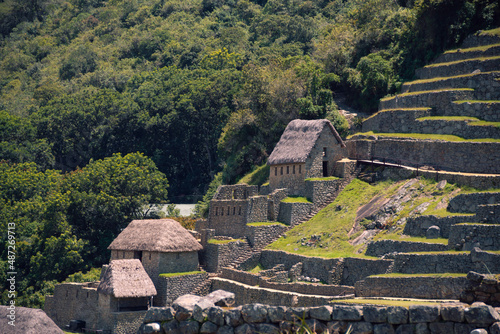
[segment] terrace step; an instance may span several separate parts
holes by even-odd
[[[436,299],[450,299],[457,300],[469,283],[465,274],[459,276],[455,275],[446,276],[444,275],[421,275],[373,276],[366,277],[365,279],[355,283],[355,291],[357,297],[384,297],[407,298]]]
[[[484,72],[495,71],[500,68],[500,56],[493,56],[495,57],[469,59],[460,61],[441,63],[435,63],[416,70],[415,73],[417,78],[422,79],[428,79],[438,77],[446,77],[463,74],[469,74],[477,71]]]
[[[500,225],[498,224],[463,223],[451,226],[450,231],[450,235],[448,241],[450,247],[453,247],[457,250],[462,250],[466,251],[478,247],[483,250],[495,251],[500,250],[500,238],[496,237],[500,235]]]
[[[442,63],[477,58],[484,57],[488,57],[495,56],[500,54],[500,43],[495,44],[483,45],[469,48],[462,48],[451,50],[445,52],[437,58],[434,62],[437,63]]]
[[[404,83],[401,90],[404,93],[423,91],[458,88],[471,88],[475,90],[475,94],[479,100],[495,100],[500,99],[500,94],[499,90],[500,86],[500,71],[493,71],[491,72],[484,72],[472,74],[458,75],[447,77],[440,77],[424,80],[420,80]]]
[[[365,252],[365,255],[370,256],[381,257],[387,254],[396,253],[422,252],[445,251],[449,249],[447,244],[438,243],[427,242],[404,241],[402,240],[391,240],[387,239],[385,240],[380,240],[374,241],[369,243]]]
[[[441,238],[448,238],[450,233],[450,229],[453,225],[462,223],[467,222],[475,221],[476,217],[473,215],[461,215],[442,217],[437,216],[433,215],[425,215],[416,217],[409,218],[406,223],[402,234],[417,237],[425,237],[428,229],[432,226],[436,226],[439,227],[440,235]]]
[[[379,106],[379,110],[394,109],[423,108],[434,107],[440,109],[446,108],[450,105],[450,101],[465,100],[475,100],[474,89],[461,88],[459,89],[448,89],[425,91],[406,93],[385,98],[380,100]]]

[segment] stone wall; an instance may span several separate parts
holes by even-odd
[[[433,243],[417,242],[409,242],[390,240],[380,240],[375,242],[369,242],[366,249],[365,254],[367,256],[371,256],[380,257],[387,254],[398,252],[404,253],[415,252],[442,251],[448,250],[448,245],[444,244]]]
[[[314,203],[315,207],[319,207],[323,205],[329,198],[331,198],[341,190],[344,180],[346,179],[335,179],[333,180],[310,180],[306,181],[305,196]]]
[[[368,277],[363,280],[356,282],[355,287],[356,297],[385,297],[408,298],[435,299],[449,299],[458,300],[463,291],[468,285],[468,281],[465,276],[461,277],[430,277],[422,276],[420,277]]]
[[[487,205],[478,205],[476,212],[476,218],[478,222],[489,223],[496,223],[496,224],[500,223],[500,204],[491,204]]]
[[[327,296],[344,296],[354,294],[354,288],[351,286],[335,285],[311,283],[291,282],[293,283],[279,283],[273,282],[266,278],[262,277],[257,274],[254,274],[238,270],[228,268],[224,268],[220,277],[252,286],[258,286],[262,288],[266,288],[283,291],[294,292],[302,294],[320,295]]]
[[[279,221],[278,218],[280,211],[281,201],[288,196],[288,190],[286,189],[277,189],[272,192],[272,193],[268,195],[268,215],[267,220],[270,221]]]
[[[135,311],[133,312],[115,312],[111,313],[111,321],[113,325],[111,332],[113,334],[132,334],[137,332],[142,323],[147,311]]]
[[[46,296],[46,300],[44,310],[47,314],[59,327],[63,327],[69,324],[70,320],[81,320],[86,321],[88,328],[99,329],[97,325],[99,321],[98,302],[97,284],[89,283],[62,283],[55,285],[53,296]]]
[[[494,224],[458,224],[453,226],[452,227],[448,241],[450,247],[452,247],[456,250],[462,250],[467,251],[471,250],[475,247],[478,247],[483,250],[500,250],[500,225]]]
[[[348,285],[353,286],[355,282],[371,275],[386,273],[392,264],[392,260],[375,260],[355,258],[348,258],[342,259],[340,258],[330,259],[315,257],[310,257],[288,253],[283,251],[263,250],[260,257],[260,262],[264,268],[271,268],[279,264],[283,264],[288,271],[292,266],[299,262],[303,263],[302,271],[302,275],[318,279],[325,283],[330,284]]]
[[[268,196],[256,196],[249,199],[248,210],[248,215],[245,223],[260,222],[264,222],[268,220],[269,209],[268,202]],[[246,235],[241,235],[238,237],[243,237]]]
[[[274,290],[267,288],[256,287],[221,278],[211,278],[213,291],[220,289],[232,292],[235,294],[235,306],[241,305],[249,303],[253,303],[265,301],[267,304],[275,306],[283,305],[298,306],[314,306],[327,304],[332,298],[331,296],[308,295],[285,291]]]
[[[203,309],[199,312],[186,313],[185,310],[177,314],[172,307],[161,312],[155,309],[155,314],[161,314],[165,316],[146,316],[150,325],[144,325],[138,334],[156,334],[177,331],[184,333],[297,333],[305,330],[304,326],[316,333],[326,332],[343,334],[347,332],[354,333],[425,333],[468,334],[475,329],[483,329],[492,334],[497,334],[500,330],[500,317],[497,311],[490,306],[480,303],[467,307],[462,304],[412,305],[408,307],[396,306],[368,306],[335,304],[312,307],[298,307],[272,306],[255,303],[229,309],[224,309],[220,307],[212,307]],[[154,327],[159,331],[150,331]],[[295,305],[289,303],[285,305]]]
[[[280,205],[278,220],[280,222],[290,226],[293,226],[303,221],[311,212],[314,206],[314,203],[299,203],[281,202]]]
[[[497,71],[500,66],[500,61],[497,57],[496,59],[486,59],[472,60],[455,63],[448,64],[445,66],[434,66],[430,65],[420,68],[415,71],[415,76],[420,79],[428,79],[438,77],[446,77],[455,76],[459,74],[466,74],[471,73],[478,70],[484,72]]]
[[[491,253],[475,248],[469,253],[465,252],[449,253],[423,254],[408,254],[400,253],[395,255],[393,272],[408,274],[424,273],[467,273],[472,270],[481,273],[488,273],[488,270],[494,273],[500,273],[500,254]]]
[[[258,195],[258,186],[242,184],[238,184],[234,185],[225,185],[219,186],[216,193],[212,199],[219,200],[246,199],[250,197]]]
[[[500,193],[496,192],[478,192],[480,193],[460,194],[452,198],[451,198],[447,209],[451,212],[466,213],[476,213],[478,205],[482,205],[500,203]]]
[[[243,237],[245,230],[245,226],[248,220],[250,208],[250,204],[248,199],[225,199],[223,200],[212,200],[210,203],[210,207],[208,221],[208,228],[215,230],[217,235],[226,235],[236,238]]]
[[[500,281],[499,276],[480,274],[473,272],[468,272],[467,277],[469,284],[463,292],[463,293],[460,297],[460,301],[470,304],[474,302],[483,302],[489,305],[496,307],[500,307]]]
[[[447,108],[452,103],[449,101],[466,100],[474,100],[474,91],[471,89],[451,89],[447,90],[442,90],[426,92],[410,93],[402,94],[391,97],[381,99],[379,105],[379,110],[410,108],[424,108],[433,107],[439,110]]]
[[[294,164],[289,164],[271,165],[270,172],[269,185],[271,189],[281,189],[285,188],[288,189],[290,194],[296,196],[303,196],[304,180],[306,176],[306,167],[305,163],[298,163]]]
[[[370,160],[373,156],[379,158],[385,158],[389,162],[396,162],[400,159],[404,165],[428,165],[437,167],[442,170],[461,172],[478,173],[487,173],[500,174],[500,166],[497,161],[500,161],[500,143],[466,142],[447,142],[431,140],[424,140],[385,138],[380,137],[376,140],[351,140],[346,143],[349,153],[349,157],[353,159],[361,159]],[[371,147],[368,150],[367,145]]]
[[[261,248],[265,246],[270,243],[277,238],[286,231],[287,227],[281,224],[277,224],[273,225],[269,225],[255,226],[247,225],[247,230],[246,235],[249,242],[252,247],[257,248]]]
[[[203,257],[207,272],[220,272],[222,268],[228,265],[236,260],[242,252],[249,248],[248,243],[239,241],[230,242],[221,244],[213,243],[208,243],[205,248],[203,252]]]
[[[170,306],[174,300],[182,295],[186,294],[190,294],[195,289],[208,279],[208,275],[205,271],[204,273],[174,276],[168,277],[160,276],[158,280],[157,296],[154,297],[155,305],[160,306]]]
[[[432,215],[426,215],[410,218],[407,221],[404,229],[403,234],[411,236],[421,237],[425,237],[427,229],[432,226],[436,226],[440,228],[440,238],[448,238],[449,236],[451,226],[456,224],[473,221],[475,217],[467,215],[463,216],[456,216],[440,217]],[[422,251],[420,250],[413,250],[416,251]]]

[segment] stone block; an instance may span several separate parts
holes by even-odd
[[[344,321],[333,321],[327,323],[327,329],[329,333],[338,333],[336,332],[344,333],[347,329],[348,324]]]
[[[311,308],[309,312],[311,317],[315,319],[326,321],[327,321],[331,320],[332,316],[332,311],[334,309],[330,306],[321,306],[319,307],[315,307]]]
[[[482,329],[474,329],[474,330],[469,333],[471,334],[488,334],[488,331],[484,329],[480,328]]]
[[[217,334],[234,334],[234,331],[233,327],[229,326],[226,325],[221,327],[217,330]]]
[[[295,322],[299,321],[300,322],[301,320],[309,318],[309,308],[297,307],[292,307],[287,309],[285,313],[285,320]]]
[[[235,334],[251,334],[255,333],[255,329],[252,325],[248,324],[243,324],[235,328],[234,333]]]
[[[142,333],[145,334],[160,334],[161,329],[161,325],[159,323],[153,322],[145,325],[142,329]]]
[[[306,329],[312,332],[313,333],[322,333],[325,331],[326,327],[322,322],[316,319],[307,319],[305,322]]]
[[[411,305],[409,308],[409,317],[410,323],[418,323],[435,322],[439,320],[440,312],[440,306],[417,305]]]
[[[490,326],[489,330],[490,334],[500,334],[500,322],[496,322]]]
[[[455,323],[454,326],[454,334],[470,334],[470,332],[476,328],[478,327],[470,324],[459,323]]]
[[[187,320],[185,321],[181,321],[180,320],[178,329],[180,333],[181,334],[198,334],[200,330],[200,325],[197,321],[191,320]]]
[[[373,323],[382,323],[387,322],[388,312],[386,307],[366,306],[365,306],[363,310],[363,317],[365,321]]]
[[[468,323],[473,324],[479,324],[490,325],[496,322],[500,321],[500,317],[493,307],[482,303],[475,303],[470,307],[465,309],[465,317]]]
[[[243,320],[241,314],[241,307],[237,307],[239,308],[234,308],[226,311],[225,313],[224,311],[224,316],[226,325],[233,327],[237,327],[243,323]]]
[[[353,333],[360,334],[372,334],[373,332],[373,326],[371,323],[367,322],[350,322],[348,325],[348,329],[350,326],[352,334]]]
[[[255,303],[257,304],[250,304],[242,306],[241,313],[243,318],[245,322],[252,323],[256,323],[265,322],[267,318],[267,306],[261,304]]]
[[[207,320],[217,325],[217,326],[221,326],[225,324],[224,317],[224,312],[222,308],[218,307],[212,307],[207,310]]]
[[[409,312],[407,308],[399,306],[392,306],[387,308],[388,318],[388,323],[393,324],[404,324],[408,323],[408,318]]]
[[[259,323],[255,325],[255,328],[257,333],[268,334],[280,334],[280,330],[277,326],[270,324],[263,323]]]
[[[146,323],[157,322],[161,322],[173,320],[175,315],[175,311],[170,307],[166,308],[158,307],[151,307],[147,312],[144,318],[143,322]]]
[[[340,305],[334,305],[332,311],[332,320],[337,320],[358,321],[362,319],[363,311],[362,307],[358,306]]]
[[[396,329],[396,334],[414,334],[415,332],[415,325],[413,324],[400,324]]]
[[[415,334],[430,334],[429,328],[427,323],[419,323],[415,324]]]
[[[219,327],[217,325],[210,321],[205,321],[201,326],[199,333],[208,334],[216,334],[218,330]]]
[[[435,239],[440,238],[441,234],[440,229],[438,226],[432,225],[434,226],[429,227],[426,232],[426,238],[429,239]]]
[[[174,334],[180,334],[179,327],[179,323],[177,320],[173,320],[171,321],[162,323],[162,329],[165,333]]]
[[[455,305],[442,305],[441,308],[441,316],[444,321],[448,321],[455,322],[459,323],[464,321],[464,314],[465,308],[462,304],[459,304]]]
[[[285,315],[287,308],[283,306],[270,306],[268,309],[268,316],[270,321],[274,323],[278,323],[281,321],[285,320]]]
[[[453,333],[454,329],[454,323],[452,322],[437,322],[435,323],[431,323],[430,322],[429,327],[431,334],[448,334]]]
[[[384,324],[377,324],[373,325],[373,333],[376,334],[394,334],[395,332],[393,326],[387,323],[382,323]]]

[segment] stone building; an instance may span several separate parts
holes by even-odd
[[[270,167],[270,173],[269,184],[271,190],[284,188],[288,189],[290,195],[304,196],[304,179],[322,177],[332,176],[335,162],[347,156],[347,152],[344,143],[331,122],[325,119],[315,120],[301,120],[297,119],[290,122],[281,137],[280,140],[271,154],[268,160]]]

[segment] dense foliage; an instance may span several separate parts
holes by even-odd
[[[9,161],[1,165],[0,204],[2,229],[10,220],[18,225],[19,267],[27,274],[20,283],[25,295],[19,299],[26,305],[40,305],[43,291],[48,291],[55,280],[60,281],[76,271],[82,271],[106,261],[105,247],[127,220],[138,215],[140,204],[166,201],[166,178],[170,184],[169,193],[171,202],[195,201],[207,193],[198,211],[202,215],[217,184],[236,181],[245,173],[264,163],[288,122],[295,118],[329,118],[344,137],[348,131],[347,121],[339,114],[335,99],[345,97],[350,105],[367,112],[375,111],[379,97],[397,91],[402,81],[411,79],[415,69],[430,61],[443,50],[456,45],[476,30],[494,27],[500,20],[500,4],[495,0],[128,0],[6,0],[0,3],[0,160]]]
[[[134,218],[143,218],[150,203],[161,203],[166,201],[168,183],[163,173],[159,172],[153,162],[142,154],[135,153],[124,156],[117,154],[102,160],[92,161],[85,167],[69,173],[63,174],[55,170],[42,171],[33,163],[0,163],[0,230],[5,231],[0,238],[0,269],[0,290],[2,294],[2,305],[8,300],[6,291],[8,266],[12,264],[18,274],[16,282],[17,302],[23,305],[39,307],[43,304],[43,297],[56,281],[62,281],[75,272],[87,270],[107,262],[110,254],[107,248],[115,236]],[[8,228],[14,233],[15,248],[8,248],[9,237],[6,232]],[[9,250],[14,252],[14,261],[9,262]]]

